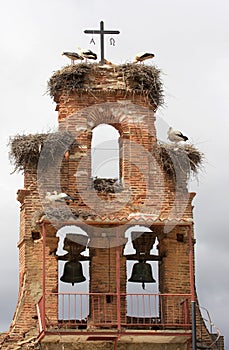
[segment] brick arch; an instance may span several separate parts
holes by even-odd
[[[89,131],[93,133],[96,128],[102,125],[107,125],[105,126],[113,127],[119,134],[119,138],[122,134],[122,128],[120,124],[121,123],[114,123],[116,122],[112,123],[112,122],[109,123],[103,122],[99,123],[95,123],[97,124],[93,127],[91,127],[93,128]]]
[[[149,127],[149,121],[153,116],[153,111],[148,108],[137,105],[129,101],[118,101],[116,102],[107,102],[99,104],[95,104],[91,106],[84,108],[70,115],[60,122],[60,130],[66,130],[74,133],[75,132],[90,131],[100,124],[107,124],[112,126],[116,128],[119,132],[121,136],[128,132],[129,128],[134,126],[139,127],[148,133]],[[155,136],[155,131],[153,130],[151,136]],[[138,123],[141,118],[141,125]]]
[[[117,127],[120,125],[113,123],[115,124],[111,123],[103,123],[105,122],[101,123],[97,125],[94,127],[93,128],[91,131],[94,132],[96,128],[97,128],[104,125],[105,126],[111,127],[112,128],[116,130],[119,134],[120,137],[120,133],[119,129],[121,128]]]

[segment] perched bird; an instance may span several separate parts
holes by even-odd
[[[52,195],[50,192],[47,192],[45,198],[48,202],[64,202],[66,200],[72,200],[74,203],[75,199],[75,198],[71,196],[66,193],[62,193],[62,192],[58,194],[57,193],[55,190]]]
[[[82,49],[79,47],[78,47],[80,54],[80,55],[86,59],[86,63],[88,58],[89,59],[95,60],[97,59],[97,55],[95,53],[88,49]]]
[[[145,60],[153,58],[155,55],[151,53],[145,52],[141,52],[136,55],[134,60],[133,63],[142,62]]]
[[[71,64],[73,65],[76,59],[77,60],[81,60],[81,62],[84,58],[80,55],[78,53],[72,52],[64,52],[61,54],[71,59]]]
[[[184,135],[179,131],[171,129],[173,128],[171,127],[170,126],[167,133],[168,135],[168,139],[172,142],[179,143],[177,142],[183,141],[187,141],[188,139],[188,137]]]

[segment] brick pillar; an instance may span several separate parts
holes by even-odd
[[[91,295],[90,306],[90,317],[92,324],[96,325],[103,324],[109,324],[117,326],[119,314],[121,318],[120,321],[124,322],[126,311],[126,297],[118,294],[126,294],[126,260],[123,254],[124,246],[126,242],[126,239],[122,239],[117,247],[116,242],[117,237],[114,235],[112,236],[108,233],[106,237],[106,228],[101,228],[102,237],[92,238],[90,244],[90,255],[91,259],[90,266],[90,293],[95,293]],[[120,299],[121,307],[119,305],[119,301]]]
[[[159,289],[162,294],[190,294],[190,278],[189,255],[189,245],[188,234],[189,226],[176,226],[168,233],[159,235],[159,253],[163,258],[159,265]],[[190,310],[188,311],[189,300],[184,300],[179,297],[172,296],[163,296],[160,301],[161,313],[161,317],[164,323],[168,324],[179,323],[183,317],[184,322],[190,320]]]
[[[48,322],[51,326],[53,324],[57,324],[58,320],[58,261],[56,253],[58,243],[58,237],[56,235],[57,229],[50,224],[45,224],[46,236],[45,259],[45,289],[46,297],[45,295],[46,309],[46,315]],[[52,295],[49,294],[52,293]]]

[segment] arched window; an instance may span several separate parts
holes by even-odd
[[[82,323],[82,320],[86,319],[89,313],[89,298],[88,294],[89,290],[89,260],[82,261],[78,261],[78,256],[74,260],[74,254],[79,252],[78,251],[77,243],[81,245],[82,249],[81,255],[86,257],[89,256],[89,249],[87,248],[88,240],[87,233],[78,226],[65,226],[57,231],[57,236],[59,239],[58,249],[56,253],[59,257],[58,266],[58,318],[64,322],[78,321]],[[69,264],[77,264],[77,269],[74,265],[72,271],[70,267],[70,276],[69,273]],[[77,282],[73,277],[73,271],[77,278]],[[67,241],[71,241],[70,247]],[[81,272],[78,268],[78,264],[81,268]]]
[[[101,124],[93,129],[92,137],[91,152],[91,171],[92,177],[105,178],[120,179],[120,164],[119,157],[120,159],[119,148],[119,139],[120,135],[118,131],[112,126],[105,124]]]
[[[159,315],[159,300],[155,296],[159,293],[158,272],[158,261],[145,261],[152,273],[152,277],[155,282],[153,283],[145,283],[145,286],[141,281],[141,275],[139,274],[138,282],[132,280],[130,283],[130,277],[137,277],[134,273],[134,265],[139,262],[136,260],[132,260],[133,258],[133,255],[137,253],[133,246],[131,235],[133,233],[139,233],[139,237],[141,236],[141,232],[147,234],[153,233],[148,227],[140,226],[136,225],[136,226],[131,227],[126,231],[125,236],[128,237],[128,241],[126,245],[124,250],[124,254],[127,258],[126,266],[127,272],[127,282],[126,286],[127,298],[127,317],[146,318],[153,318],[158,319]],[[156,250],[157,242],[157,237],[153,246],[154,247],[150,250],[150,254],[158,255],[157,248]],[[132,256],[130,260],[128,259],[128,255]],[[143,275],[145,273],[142,271]]]

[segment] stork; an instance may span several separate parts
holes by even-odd
[[[73,65],[75,62],[75,60],[81,60],[81,62],[84,58],[80,55],[78,53],[72,52],[64,52],[61,54],[71,59],[71,64]]]
[[[181,141],[187,141],[188,139],[188,137],[184,135],[179,131],[177,130],[173,130],[172,127],[169,127],[167,134],[168,134],[168,139],[172,142],[177,143]]]
[[[62,193],[57,194],[57,193],[55,190],[52,195],[50,192],[47,192],[45,198],[48,202],[52,203],[53,202],[64,202],[66,200],[72,200],[74,203],[75,199],[75,198],[66,193],[60,192]]]
[[[97,58],[97,57],[96,53],[93,52],[89,49],[82,49],[79,47],[78,47],[80,54],[80,55],[86,59],[86,63],[87,61],[87,59],[96,60]]]
[[[137,54],[136,54],[135,58],[133,62],[133,63],[142,62],[148,59],[150,59],[154,57],[155,55],[152,53],[145,52],[141,52]]]

